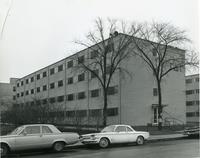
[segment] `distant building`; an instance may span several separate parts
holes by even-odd
[[[75,71],[74,67],[78,65],[80,61],[85,63],[89,57],[94,57],[91,50],[92,49],[85,49],[77,53],[53,64],[39,70],[17,80],[13,88],[16,90],[13,98],[16,103],[22,106],[33,106],[36,104],[50,105],[56,109],[53,113],[59,113],[60,118],[58,123],[62,122],[72,124],[70,121],[74,116],[75,112],[79,114],[83,117],[82,121],[87,124],[91,124],[90,123],[88,118],[92,118],[102,114],[103,104],[103,98],[102,89],[96,77],[88,72]],[[152,72],[148,70],[139,57],[131,56],[129,59],[122,62],[121,67],[132,74],[132,79],[123,76],[121,71],[116,71],[112,79],[109,90],[108,103],[108,124],[116,124],[121,123],[133,125],[145,125],[149,124],[158,125],[158,101],[156,83]],[[163,113],[164,123],[185,123],[186,120],[185,115],[186,110],[185,103],[185,69],[177,69],[172,72],[164,79],[162,87],[163,93]],[[180,55],[184,56],[184,50],[172,47],[169,51],[174,55]],[[116,38],[119,38],[124,35],[119,34]],[[73,58],[78,55],[78,61]],[[97,49],[94,44],[93,49]]]
[[[186,76],[186,123],[189,124],[194,125],[198,125],[200,121],[199,118],[199,74],[194,74],[196,75],[190,75]]]

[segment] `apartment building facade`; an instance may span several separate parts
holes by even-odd
[[[91,59],[92,53],[91,49],[86,49],[55,63],[21,78],[17,80],[15,86],[13,87],[15,94],[13,98],[16,103],[23,106],[34,106],[37,104],[50,105],[52,112],[58,113],[58,111],[61,118],[58,123],[73,124],[72,119],[77,112],[82,118],[81,120],[83,124],[92,124],[96,118],[100,123],[102,119],[96,116],[102,116],[103,102],[103,93],[102,88],[97,78],[92,74],[90,72],[77,70],[76,66],[83,62],[87,61],[87,59]],[[108,124],[116,124],[121,123],[135,125],[158,124],[158,101],[156,83],[152,71],[148,70],[144,62],[138,57],[132,55],[129,59],[125,60],[120,64],[121,68],[126,69],[132,76],[131,78],[123,75],[123,73],[118,69],[113,76],[111,82],[108,92],[108,109],[107,113],[108,117]],[[185,114],[186,110],[185,103],[185,72],[183,68],[172,72],[165,78],[162,85],[163,95],[163,118],[166,122],[170,122],[172,118],[177,118],[183,122],[185,122]],[[184,54],[184,51],[174,48],[172,52],[176,52]]]
[[[185,79],[186,85],[186,123],[189,125],[199,125],[200,120],[199,119],[199,74],[194,74],[196,75],[190,75],[186,76],[186,81]]]

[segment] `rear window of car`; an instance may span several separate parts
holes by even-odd
[[[42,126],[42,133],[53,133],[51,129],[47,126]]]
[[[29,134],[39,134],[40,132],[40,126],[29,126],[25,128],[26,133]]]
[[[126,127],[124,126],[118,126],[115,131],[118,132],[126,132]]]

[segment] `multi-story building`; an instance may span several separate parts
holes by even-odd
[[[55,108],[58,113],[59,110],[65,123],[69,123],[75,112],[79,114],[83,117],[82,121],[85,123],[89,123],[88,118],[98,116],[98,114],[102,114],[103,104],[103,91],[97,78],[89,72],[80,71],[75,68],[80,62],[85,62],[90,56],[92,59],[92,49],[85,49],[84,50],[39,70],[17,80],[14,88],[16,91],[14,98],[18,104],[35,106],[33,105],[38,103],[33,100],[35,99],[45,105],[50,105]],[[121,68],[126,69],[133,76],[130,78],[123,75],[121,71],[116,71],[111,82],[108,94],[108,109],[107,113],[108,117],[108,124],[117,123],[123,123],[133,125],[145,125],[149,123],[156,124],[158,123],[158,101],[156,83],[152,71],[149,71],[144,63],[139,57],[132,56],[125,60],[120,64]],[[163,117],[166,123],[175,118],[185,123],[185,92],[185,73],[184,69],[177,69],[169,74],[164,80],[162,86],[163,94]],[[171,48],[172,54],[174,53],[184,55],[184,51],[177,48]],[[93,45],[93,50],[97,45]],[[74,60],[77,55],[78,60]],[[119,34],[116,38],[123,35]]]
[[[196,75],[190,75],[186,76],[186,123],[190,125],[198,125],[200,121],[199,118],[199,74],[194,74]]]

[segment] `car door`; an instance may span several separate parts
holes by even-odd
[[[47,126],[43,125],[41,128],[42,130],[42,134],[41,138],[42,142],[41,146],[44,147],[51,147],[53,143],[54,139],[56,139],[57,135],[58,134],[53,133],[53,131]]]
[[[132,128],[127,126],[126,128],[128,140],[130,142],[136,142],[137,137],[138,135]]]
[[[41,142],[42,144],[41,137],[41,130],[39,125],[36,125],[32,126],[26,126],[25,128],[17,138],[16,136],[15,143],[16,150],[20,149],[21,150],[25,149],[40,148]]]
[[[128,142],[128,139],[126,130],[126,126],[117,126],[115,129],[115,130],[112,137],[112,142],[115,143],[124,143]]]

